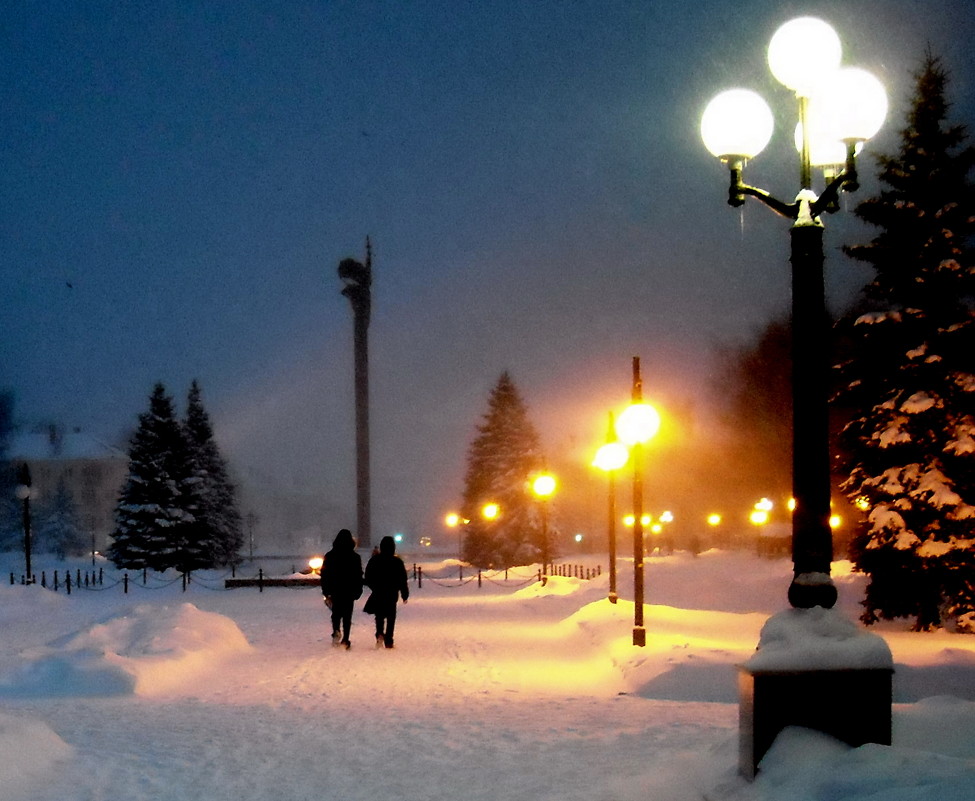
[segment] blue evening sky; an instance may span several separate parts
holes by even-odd
[[[895,148],[912,82],[927,44],[946,61],[956,121],[975,121],[975,7],[966,0],[655,2],[648,0],[456,0],[336,2],[9,0],[0,21],[0,127],[4,141],[0,191],[0,314],[3,348],[0,384],[15,390],[17,417],[25,423],[55,420],[112,438],[132,427],[157,379],[183,404],[190,381],[198,378],[224,450],[239,470],[321,498],[337,511],[327,528],[354,522],[351,310],[335,271],[342,257],[362,258],[367,233],[374,245],[374,311],[371,332],[375,533],[431,527],[460,494],[466,449],[500,372],[510,370],[550,451],[580,460],[603,435],[606,410],[627,401],[631,355],[642,356],[647,396],[696,410],[705,429],[715,346],[743,339],[788,307],[787,224],[755,204],[740,213],[725,204],[726,172],[702,147],[697,128],[702,109],[716,91],[740,84],[760,90],[777,111],[779,128],[768,153],[751,164],[745,178],[791,200],[798,179],[791,143],[793,100],[767,73],[763,52],[776,26],[796,15],[821,15],[841,32],[845,61],[872,70],[889,87],[892,113],[874,148]],[[846,213],[827,220],[829,294],[838,305],[869,277],[835,250],[861,233]],[[863,159],[864,193],[875,187],[871,162]]]

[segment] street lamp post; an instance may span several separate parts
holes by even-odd
[[[466,526],[471,522],[467,519],[463,518],[456,512],[448,512],[444,518],[445,525],[450,529],[456,529],[462,524]],[[457,539],[457,546],[458,560],[462,562],[463,554],[463,540],[459,533]]]
[[[701,131],[706,147],[730,168],[729,205],[742,206],[750,195],[791,221],[792,321],[793,486],[792,543],[793,577],[787,594],[792,609],[776,618],[774,627],[800,625],[814,608],[832,609],[838,594],[830,576],[832,553],[828,424],[828,353],[829,329],[824,288],[823,213],[837,211],[839,192],[857,190],[856,154],[859,147],[877,132],[886,114],[886,95],[879,82],[865,71],[840,67],[841,47],[837,34],[824,21],[808,17],[790,21],[777,30],[770,43],[767,60],[774,76],[797,95],[798,107],[799,192],[791,205],[773,198],[768,192],[743,183],[744,164],[763,149],[772,133],[772,112],[759,96],[744,89],[731,90],[714,97],[702,116]],[[807,627],[792,630],[793,640],[803,640],[803,647],[786,650],[784,662],[763,663],[761,642],[756,657],[739,670],[740,771],[750,779],[777,734],[788,725],[821,730],[855,747],[868,742],[891,744],[892,661],[889,649],[876,635],[859,634],[861,644],[852,650],[869,649],[877,656],[874,670],[849,659],[849,645],[836,649],[836,640]],[[820,196],[813,191],[812,167],[824,166],[825,188]],[[832,666],[828,669],[809,666],[808,655],[814,652]]]
[[[543,575],[548,575],[551,558],[549,543],[548,520],[548,501],[555,491],[557,484],[556,479],[551,474],[543,473],[535,477],[531,484],[534,494],[540,499],[540,512],[542,528],[541,535]]]
[[[360,548],[371,548],[370,458],[369,417],[368,333],[371,311],[371,244],[367,237],[365,265],[351,258],[342,260],[338,268],[338,275],[345,285],[341,293],[350,300],[354,316],[354,375],[356,442],[357,541]]]
[[[31,534],[31,521],[30,502],[32,491],[32,481],[28,463],[23,463],[18,472],[18,485],[16,489],[16,497],[22,501],[22,519],[24,538],[25,574],[25,583],[32,584],[32,576],[31,553],[32,549]]]
[[[629,446],[633,466],[632,499],[634,519],[633,532],[634,578],[634,614],[633,645],[643,647],[646,643],[646,632],[644,626],[644,558],[643,525],[643,445],[655,435],[659,427],[659,417],[654,409],[643,401],[639,357],[633,357],[632,364],[633,371],[631,404],[620,416],[616,424],[616,432],[621,442]]]
[[[615,479],[615,471],[623,467],[629,457],[629,453],[625,445],[616,440],[614,414],[610,412],[606,443],[597,451],[593,464],[607,473],[608,486],[607,532],[609,555],[609,591],[608,600],[614,604],[618,602],[617,584],[616,502]]]
[[[797,137],[800,160],[800,189],[793,204],[781,202],[764,190],[743,183],[744,164],[764,148],[772,133],[773,115],[763,99],[749,90],[733,89],[717,95],[702,116],[701,131],[706,147],[730,168],[729,205],[742,206],[748,195],[755,198],[791,221],[792,317],[793,486],[796,505],[792,520],[793,579],[788,592],[789,603],[795,608],[833,607],[837,591],[830,577],[832,554],[828,425],[828,356],[829,322],[825,305],[822,213],[837,211],[839,192],[857,190],[856,152],[879,128],[886,113],[886,94],[877,80],[862,70],[839,67],[841,50],[838,36],[826,23],[814,18],[801,18],[782,25],[773,37],[768,52],[769,67],[778,80],[797,94],[799,118]],[[812,189],[812,167],[822,166],[828,183],[819,197]]]

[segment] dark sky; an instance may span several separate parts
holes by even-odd
[[[371,331],[375,533],[430,528],[460,495],[466,449],[500,372],[510,370],[549,449],[580,454],[602,437],[607,410],[628,400],[631,355],[642,356],[647,397],[708,412],[708,376],[715,346],[746,337],[788,304],[787,224],[755,204],[740,213],[725,204],[726,174],[699,142],[699,117],[711,95],[737,84],[760,90],[776,111],[778,130],[768,152],[751,163],[746,178],[790,200],[798,186],[791,142],[795,100],[769,76],[763,54],[774,29],[795,15],[817,14],[835,25],[844,43],[844,62],[871,69],[889,88],[892,112],[873,149],[895,148],[915,70],[928,44],[951,71],[955,120],[975,121],[975,7],[967,0],[845,0],[841,2],[556,0],[333,2],[24,2],[12,0],[0,20],[0,117],[4,141],[0,193],[2,383],[16,392],[18,418],[26,423],[52,419],[112,438],[133,425],[158,379],[183,403],[191,379],[199,378],[225,452],[239,469],[260,470],[266,483],[303,490],[338,507],[326,529],[354,523],[351,311],[335,271],[342,257],[362,258],[367,233],[374,243],[374,311]],[[862,232],[843,213],[827,220],[829,294],[839,304],[869,277],[834,250]],[[870,161],[863,159],[864,193],[875,187]]]

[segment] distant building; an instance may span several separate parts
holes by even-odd
[[[10,462],[15,466],[26,462],[30,468],[32,483],[32,501],[39,504],[52,497],[62,477],[73,496],[84,532],[92,539],[95,550],[105,550],[114,527],[114,511],[120,491],[128,472],[128,457],[125,452],[77,429],[68,431],[59,426],[51,425],[46,427],[19,431],[13,435],[8,453]]]

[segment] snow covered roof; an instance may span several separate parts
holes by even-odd
[[[50,427],[46,429],[22,430],[15,433],[11,438],[8,454],[11,461],[62,461],[123,459],[127,458],[124,452],[83,431],[77,430],[68,431],[58,427]]]

